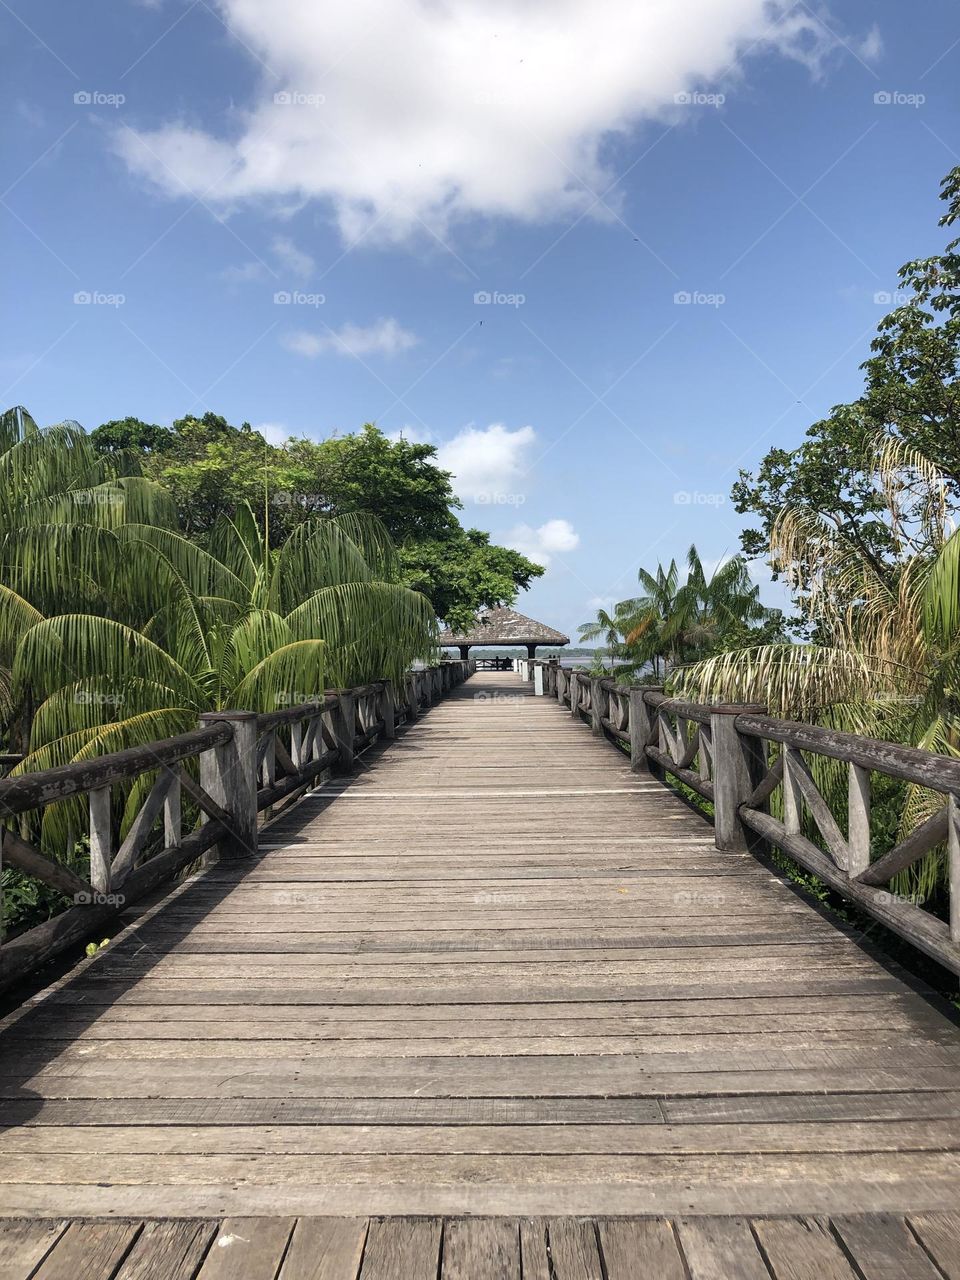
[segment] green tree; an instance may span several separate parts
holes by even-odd
[[[442,539],[408,543],[400,549],[403,579],[410,587],[421,592],[431,600],[438,617],[453,629],[472,627],[479,610],[513,603],[519,590],[527,588],[533,579],[542,575],[545,569],[516,551],[491,543],[489,534],[476,529],[464,530],[458,526],[454,533]]]
[[[166,430],[131,418],[105,424],[91,435],[102,455],[116,458],[131,450],[138,454],[138,464],[172,495],[181,527],[189,536],[204,541],[222,517],[231,518],[243,506],[251,507],[273,547],[280,547],[300,524],[318,515],[337,516],[374,511],[399,549],[406,584],[431,599],[438,616],[452,625],[465,625],[479,609],[512,602],[544,569],[519,553],[491,543],[488,533],[462,527],[455,512],[462,506],[451,487],[451,474],[436,465],[435,446],[391,439],[370,423],[359,432],[318,441],[298,437],[277,448],[244,422],[238,429],[218,414],[179,418]]]
[[[854,403],[834,407],[828,417],[810,427],[805,442],[793,450],[776,448],[767,453],[755,475],[743,471],[732,492],[737,511],[759,515],[759,525],[744,532],[741,545],[749,557],[765,554],[782,509],[805,510],[826,522],[879,573],[896,575],[901,538],[912,529],[919,535],[927,527],[918,504],[926,500],[928,489],[920,484],[911,505],[905,492],[898,507],[905,523],[899,528],[890,527],[890,508],[875,463],[878,439],[896,441],[941,473],[949,496],[960,494],[960,242],[954,239],[941,254],[908,262],[898,272],[903,302],[880,322],[864,371],[864,391]],[[960,170],[957,166],[943,180],[941,197],[949,205],[939,224],[948,227],[960,218]],[[795,564],[794,581],[801,598],[815,565]],[[912,551],[923,555],[933,549],[913,541]]]
[[[783,620],[780,611],[766,608],[759,599],[759,588],[751,581],[745,560],[739,555],[725,560],[708,576],[695,546],[690,547],[687,558],[687,574],[683,582],[675,559],[665,568],[660,564],[653,573],[641,566],[637,577],[645,594],[616,604],[612,617],[606,610],[599,610],[596,620],[577,629],[584,640],[603,637],[613,657],[620,659],[622,675],[631,676],[649,666],[657,679],[674,667],[722,650],[782,634]]]

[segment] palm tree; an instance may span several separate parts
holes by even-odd
[[[330,684],[341,687],[385,677],[399,681],[413,659],[430,653],[435,640],[436,619],[426,598],[396,583],[395,550],[380,523],[372,516],[317,517],[299,526],[283,546],[274,550],[247,506],[232,520],[223,519],[213,531],[210,550],[199,548],[174,531],[130,524],[119,531],[126,549],[146,568],[131,608],[149,614],[141,626],[85,612],[36,619],[18,643],[12,675],[15,696],[29,687],[40,700],[34,716],[30,754],[20,769],[45,768],[168,736],[194,726],[198,712],[230,706],[262,711],[310,699]]]
[[[176,518],[171,498],[157,485],[140,475],[136,463],[119,453],[107,459],[97,454],[79,424],[67,422],[42,430],[24,408],[17,407],[0,414],[0,721],[12,727],[12,746],[21,747],[29,729],[30,697],[18,707],[13,696],[11,670],[17,646],[24,633],[48,614],[81,610],[126,617],[131,587],[141,568],[125,551],[120,532],[128,522],[142,522],[172,530]]]
[[[691,545],[687,558],[687,577],[682,583],[675,559],[665,569],[661,563],[653,573],[641,567],[637,577],[645,594],[616,604],[613,615],[600,609],[596,621],[579,627],[579,633],[585,640],[604,636],[612,653],[623,660],[621,675],[631,677],[649,666],[657,679],[679,664],[694,660],[729,644],[740,642],[751,626],[776,620],[777,612],[764,607],[759,599],[759,588],[751,582],[745,560],[739,555],[725,560],[708,576],[696,547]]]
[[[678,695],[704,701],[716,699],[763,703],[774,713],[960,757],[960,531],[953,532],[948,510],[948,485],[926,458],[895,440],[883,439],[869,461],[888,504],[888,523],[893,548],[889,561],[880,563],[828,518],[802,510],[785,508],[775,524],[771,547],[771,561],[803,595],[810,621],[816,626],[819,643],[764,645],[721,653],[675,672],[671,687]],[[905,787],[899,824],[901,838],[942,804],[942,798],[917,787]],[[942,856],[935,854],[905,876],[904,886],[928,895],[943,875]],[[846,784],[840,770],[818,760],[818,780],[841,813]]]

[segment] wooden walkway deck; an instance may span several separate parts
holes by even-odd
[[[910,1217],[874,1216],[823,1220],[791,1218],[575,1219],[528,1220],[498,1219],[231,1218],[226,1220],[0,1221],[0,1277],[4,1280],[248,1280],[945,1280],[960,1276],[960,1214],[927,1214]]]
[[[15,1217],[223,1218],[239,1215],[729,1215],[925,1214],[954,1208],[960,1198],[960,1032],[944,1012],[749,856],[716,853],[709,826],[657,782],[632,773],[616,749],[509,673],[476,676],[362,765],[359,774],[311,794],[263,833],[261,859],[239,871],[223,864],[182,887],[71,977],[8,1022],[0,1041],[0,1212]]]

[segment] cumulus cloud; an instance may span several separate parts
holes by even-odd
[[[279,447],[285,445],[291,436],[291,432],[285,425],[280,423],[265,422],[256,425],[255,429],[263,436],[268,443]]]
[[[298,280],[304,280],[310,277],[316,268],[315,259],[309,254],[299,249],[289,237],[277,236],[272,242],[271,247],[273,254],[281,266],[285,268]]]
[[[575,550],[579,546],[580,537],[568,520],[556,517],[535,528],[527,524],[521,524],[514,527],[504,540],[506,544],[533,560],[547,567],[553,556]]]
[[[608,146],[650,119],[690,118],[696,107],[677,106],[678,95],[712,84],[732,85],[743,72],[739,57],[770,50],[803,61],[816,74],[833,51],[848,49],[865,58],[880,52],[877,35],[844,44],[808,7],[789,0],[671,0],[671,4],[616,0],[374,0],[211,0],[229,29],[264,69],[259,88],[229,134],[209,132],[193,120],[164,120],[141,134],[119,128],[115,144],[131,170],[171,196],[197,195],[222,205],[263,198],[282,208],[316,197],[330,204],[345,236],[396,239],[478,215],[535,220],[588,211],[603,215],[591,190],[602,193],[617,177]]]
[[[320,333],[308,331],[295,331],[283,336],[281,341],[289,350],[309,358],[315,358],[325,352],[334,352],[341,355],[359,357],[375,354],[391,356],[404,352],[416,345],[419,340],[414,333],[406,329],[394,318],[383,318],[366,327],[347,322],[338,329],[329,329]]]
[[[528,425],[512,431],[502,424],[493,424],[486,428],[466,427],[438,449],[438,465],[454,474],[453,487],[461,501],[483,503],[521,505],[523,498],[521,490],[528,453],[536,438],[534,429]]]

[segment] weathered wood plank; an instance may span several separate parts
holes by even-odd
[[[769,1280],[769,1274],[747,1221],[741,1217],[711,1219],[699,1218],[682,1219],[679,1225],[679,1234],[690,1275],[690,1280]]]
[[[600,1258],[595,1224],[591,1221],[559,1219],[548,1222],[548,1234],[553,1272],[557,1280],[604,1280]]]
[[[837,1219],[834,1226],[864,1280],[891,1280],[895,1277],[908,1277],[912,1280],[942,1280],[936,1268],[902,1218],[889,1214]]]
[[[224,1219],[198,1274],[198,1280],[263,1280],[277,1275],[294,1227],[294,1219],[286,1218],[237,1217]]]
[[[217,1224],[209,1221],[172,1221],[146,1222],[114,1280],[193,1280],[217,1231]]]
[[[912,1229],[918,1237],[921,1243],[948,1280],[960,1280],[960,1212],[912,1215],[909,1222]]]
[[[522,1280],[519,1223],[510,1219],[464,1219],[446,1223],[443,1235],[443,1257],[441,1280]]]
[[[686,1280],[686,1272],[672,1225],[664,1219],[606,1219],[597,1223],[606,1280]]]
[[[827,1225],[815,1219],[758,1219],[752,1225],[775,1280],[858,1280],[856,1275]]]
[[[4,1280],[28,1280],[67,1228],[67,1223],[58,1220],[40,1221],[25,1221],[13,1219],[5,1221],[0,1220],[0,1277]]]
[[[439,1219],[423,1219],[417,1220],[390,1219],[370,1222],[360,1280],[394,1280],[401,1276],[408,1280],[437,1280],[442,1224]]]
[[[72,1222],[35,1273],[35,1280],[76,1280],[79,1276],[86,1280],[111,1280],[118,1266],[130,1249],[139,1232],[139,1224],[121,1221],[108,1222]]]
[[[295,1227],[277,1280],[354,1280],[359,1272],[368,1230],[367,1220],[362,1218],[300,1218]]]

